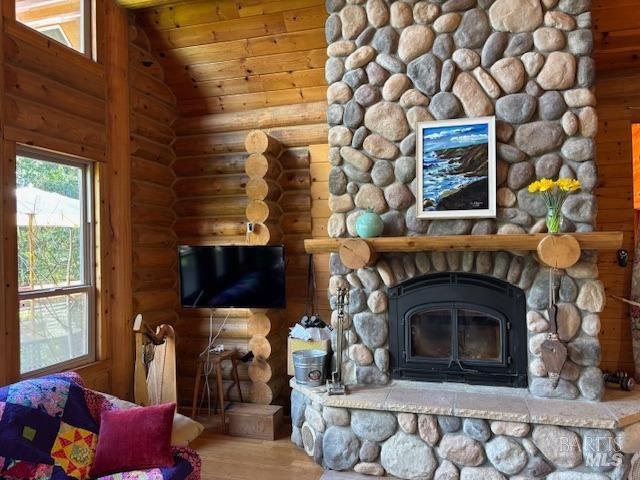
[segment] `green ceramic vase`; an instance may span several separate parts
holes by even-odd
[[[359,237],[366,238],[378,237],[382,234],[384,227],[384,223],[380,215],[372,211],[367,211],[358,218],[356,222],[356,231]]]

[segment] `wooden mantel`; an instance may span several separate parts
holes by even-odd
[[[496,251],[511,250],[532,251],[536,250],[541,240],[545,238],[548,234],[506,234],[504,235],[463,235],[441,236],[389,237],[381,237],[364,239],[375,252],[385,253],[400,252],[439,251]],[[618,231],[610,232],[595,232],[573,233],[569,234],[577,240],[582,250],[617,250],[622,247],[623,233]],[[304,241],[306,253],[315,254],[337,252],[344,241],[349,239],[331,238],[309,239]]]

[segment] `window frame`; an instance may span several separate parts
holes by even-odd
[[[66,42],[58,42],[72,49],[71,43],[66,34],[62,28],[60,24],[54,24],[49,26],[46,26],[35,30],[40,33],[45,35],[53,40],[56,39],[44,32],[51,30],[58,30],[60,34]],[[83,41],[84,43],[84,36]]]
[[[97,27],[96,16],[96,0],[80,0],[82,11],[80,16],[81,42],[82,51],[60,42],[53,38],[43,33],[40,28],[33,27],[26,23],[22,22],[19,18],[14,3],[13,12],[13,18],[16,23],[38,34],[43,36],[59,45],[69,49],[93,61],[97,60],[97,51],[96,31]],[[51,24],[50,27],[57,26],[61,28],[59,24]]]
[[[95,164],[90,160],[55,152],[45,151],[28,146],[17,144],[16,149],[16,165],[18,161],[17,157],[26,157],[31,159],[64,165],[82,169],[83,179],[80,197],[85,200],[81,203],[83,242],[81,261],[83,265],[82,284],[75,286],[67,286],[23,292],[18,287],[17,296],[19,312],[21,302],[25,301],[59,297],[82,293],[86,293],[87,303],[87,354],[27,372],[21,372],[21,361],[18,365],[19,378],[28,378],[50,373],[54,373],[64,371],[94,363],[97,359],[97,332],[98,328],[97,299],[96,238],[95,185]],[[22,348],[20,339],[18,339],[18,347],[20,353]],[[20,325],[18,325],[18,334],[20,337]]]

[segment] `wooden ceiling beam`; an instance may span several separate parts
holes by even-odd
[[[180,2],[176,0],[116,0],[116,3],[120,6],[127,9],[143,9],[148,8],[168,5],[178,3]]]

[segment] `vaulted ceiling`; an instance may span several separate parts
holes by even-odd
[[[251,0],[187,1],[145,10],[138,13],[138,19],[150,38],[152,46],[165,72],[165,80],[178,97],[181,115],[188,116],[237,111],[272,106],[325,100],[324,68],[326,49],[324,26],[327,15],[323,0],[281,0],[272,2]]]

